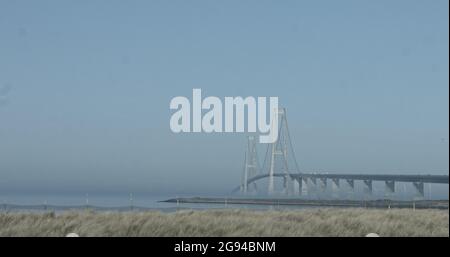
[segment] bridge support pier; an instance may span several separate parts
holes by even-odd
[[[413,182],[413,184],[417,192],[417,198],[422,199],[424,199],[424,183],[422,182]]]
[[[286,174],[283,178],[283,192],[285,195],[289,195],[290,194],[291,186],[290,188],[289,184],[291,181],[288,175]]]
[[[321,183],[322,181],[321,187],[320,187],[322,192],[326,192],[327,186],[327,179],[325,178],[320,178]]]
[[[369,195],[372,195],[373,191],[373,181],[371,180],[363,180],[364,183],[366,187],[365,188],[365,193]]]
[[[322,198],[326,198],[327,184],[327,180],[328,179],[319,177],[316,186],[316,193],[317,197]]]
[[[352,179],[346,179],[346,180],[352,191],[354,191],[354,180]]]
[[[385,194],[385,196],[389,197],[393,195],[395,192],[395,181],[391,180],[393,181],[385,181],[386,196]]]
[[[311,186],[308,191],[308,195],[312,196],[316,196],[316,197],[318,196],[318,192],[317,179],[314,177],[310,177],[309,179]]]
[[[354,197],[355,190],[354,181],[353,179],[346,179],[346,181],[350,188],[350,193],[349,198],[353,199]]]
[[[302,187],[301,183],[301,179],[297,178],[292,178],[292,182],[294,186],[293,187],[293,195],[300,195],[301,193],[301,187]]]
[[[331,188],[332,192],[332,198],[338,199],[339,198],[340,184],[340,180],[335,178],[333,179],[332,180],[332,190]]]
[[[300,178],[301,184],[300,182],[301,186],[300,194],[304,196],[308,196],[309,192],[308,191],[308,182],[307,178],[302,177]]]

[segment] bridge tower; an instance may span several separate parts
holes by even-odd
[[[283,193],[288,194],[290,189],[289,185],[292,180],[290,176],[291,173],[298,173],[299,171],[298,165],[292,148],[292,144],[289,132],[285,108],[279,108],[273,111],[278,112],[273,116],[279,118],[272,121],[271,123],[278,122],[278,137],[276,141],[270,145],[267,152],[270,152],[269,173],[269,178],[268,191],[269,195],[273,195],[275,193],[274,176],[275,173],[284,173],[285,175],[283,185]],[[288,162],[288,158],[292,158],[295,163],[295,168],[290,168]],[[267,153],[266,154],[267,159]]]
[[[243,173],[241,187],[241,192],[245,194],[246,194],[250,191],[252,191],[256,192],[256,183],[252,183],[250,189],[249,186],[248,181],[260,173],[256,145],[256,140],[254,136],[248,136],[247,145],[245,156],[244,172]]]

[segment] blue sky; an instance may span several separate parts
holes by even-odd
[[[400,1],[74,1],[22,1],[2,0],[0,4],[0,186],[1,190],[62,191],[143,191],[153,193],[176,192],[223,192],[239,183],[246,138],[241,134],[173,134],[168,126],[170,117],[169,102],[173,96],[190,96],[193,88],[202,88],[204,95],[224,96],[278,96],[282,105],[287,108],[292,138],[301,169],[371,173],[425,173],[448,174],[448,112],[449,68],[448,1]]]

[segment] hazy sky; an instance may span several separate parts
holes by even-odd
[[[282,105],[287,108],[293,144],[302,170],[314,170],[371,173],[425,173],[448,174],[449,74],[448,0],[328,1],[26,1],[1,0],[0,5],[0,191],[135,191],[154,193],[179,193],[226,192],[239,183],[243,164],[245,141],[244,134],[173,134],[169,127],[171,97],[181,95],[190,97],[193,88],[202,88],[204,95],[225,96],[278,96]]]

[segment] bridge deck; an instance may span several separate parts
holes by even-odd
[[[302,173],[290,174],[280,173],[276,173],[272,176],[279,177],[284,177],[288,176],[293,179],[301,179],[303,178],[308,179],[312,178],[321,179],[336,179],[359,180],[385,181],[406,182],[429,183],[449,184],[449,175],[403,175],[381,174],[349,174],[341,173],[343,174],[333,173]],[[260,174],[248,180],[247,183],[249,184],[264,178],[269,177],[269,174]],[[239,190],[240,186],[233,190],[234,193]]]
[[[289,175],[293,178],[300,178],[298,177],[307,178],[316,178],[339,179],[367,180],[378,181],[385,181],[408,182],[413,182],[434,183],[449,184],[449,176],[445,175],[402,175],[380,174],[332,174],[326,173],[328,174],[321,174],[307,173],[305,174],[295,174]]]

